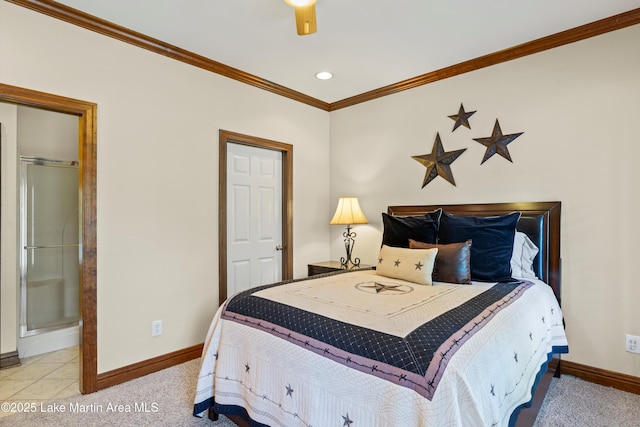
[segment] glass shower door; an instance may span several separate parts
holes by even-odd
[[[79,208],[78,165],[76,161],[64,161],[25,157],[21,157],[21,177],[20,181],[21,207],[20,223],[21,235],[21,285],[20,336],[24,337],[76,325],[79,320],[79,305],[80,231],[78,214]]]

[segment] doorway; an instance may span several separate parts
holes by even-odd
[[[231,238],[228,228],[231,223],[235,223],[235,209],[229,203],[229,186],[231,182],[229,163],[231,154],[239,149],[250,156],[254,153],[261,153],[265,159],[274,159],[273,163],[267,160],[264,164],[277,164],[281,169],[275,172],[276,180],[280,181],[281,197],[269,200],[277,200],[282,205],[277,207],[281,217],[280,230],[274,240],[268,238],[265,247],[267,253],[276,251],[273,258],[268,255],[263,258],[272,263],[275,258],[280,265],[275,268],[281,272],[281,280],[291,279],[293,275],[292,227],[292,195],[293,145],[221,130],[219,134],[219,303],[221,304],[234,290],[238,281],[233,272],[229,274],[228,265],[238,260],[228,251]],[[255,279],[262,282],[260,268],[256,267]],[[263,278],[273,274],[274,269],[269,267]],[[254,247],[263,244],[254,242]],[[234,287],[230,288],[230,283],[234,283]],[[259,149],[256,152],[250,149]]]
[[[97,105],[93,103],[31,90],[0,83],[0,102],[37,108],[78,116],[78,159],[79,163],[78,176],[80,195],[79,207],[81,240],[80,295],[80,339],[79,378],[80,393],[86,394],[97,391],[97,309],[96,305],[97,275],[96,210],[97,190],[96,181],[97,151],[96,124],[97,116]]]

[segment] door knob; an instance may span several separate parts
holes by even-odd
[[[283,246],[281,245],[276,245],[275,249],[278,251],[282,251],[283,250]]]

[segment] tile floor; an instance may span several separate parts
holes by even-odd
[[[79,357],[79,347],[74,347],[27,358],[21,360],[21,366],[4,369],[0,370],[0,402],[21,402],[28,403],[35,402],[38,406],[42,402],[61,399],[80,394],[78,381],[79,369],[78,363]],[[0,411],[0,418],[10,415],[12,413]]]

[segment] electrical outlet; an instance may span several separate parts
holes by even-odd
[[[626,334],[626,350],[627,352],[636,353],[640,353],[640,336],[635,336]]]
[[[156,320],[151,322],[151,335],[154,336],[158,336],[162,335],[162,320]]]

